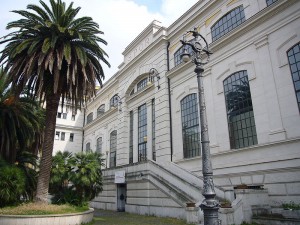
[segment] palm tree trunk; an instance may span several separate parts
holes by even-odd
[[[44,141],[43,145],[41,162],[37,186],[37,191],[35,199],[35,202],[42,202],[47,203],[48,199],[48,190],[49,186],[50,174],[52,162],[52,156],[54,141],[56,121],[56,118],[59,104],[60,96],[57,92],[56,94],[51,94],[46,96],[46,127],[44,130]]]

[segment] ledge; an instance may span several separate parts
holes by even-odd
[[[37,215],[0,215],[0,225],[34,225],[32,224],[47,225],[51,224],[60,225],[79,225],[83,223],[87,223],[92,221],[93,217],[94,210],[95,209],[91,208],[89,210],[84,212],[78,213],[63,214]]]

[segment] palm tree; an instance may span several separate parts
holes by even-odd
[[[44,127],[44,111],[35,100],[32,99],[22,93],[20,96],[15,97],[10,86],[10,80],[7,74],[0,68],[0,141],[0,155],[6,160],[11,163],[15,163],[16,157],[24,151],[30,152],[36,155],[41,146],[42,134]]]
[[[56,119],[57,110],[61,99],[63,106],[66,99],[70,101],[75,110],[83,104],[85,100],[95,94],[95,88],[96,80],[102,85],[101,81],[104,77],[104,73],[100,61],[110,66],[108,62],[105,58],[107,55],[99,44],[106,44],[106,41],[99,37],[103,33],[99,29],[99,25],[93,21],[90,17],[75,18],[80,10],[79,7],[73,9],[73,2],[67,7],[65,3],[60,0],[50,0],[50,7],[44,2],[40,0],[40,6],[31,4],[27,6],[27,10],[14,10],[14,12],[22,16],[22,19],[12,22],[7,25],[7,29],[13,28],[18,30],[8,34],[0,44],[7,43],[1,54],[0,63],[6,64],[5,69],[12,77],[12,87],[18,92],[28,85],[29,89],[33,91],[33,96],[45,101],[46,103],[46,122],[47,126],[44,132],[44,139],[40,171],[38,180],[36,200],[46,202],[48,193]]]

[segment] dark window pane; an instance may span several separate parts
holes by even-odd
[[[240,71],[231,75],[223,82],[227,113],[228,120],[228,124],[230,140],[230,144],[233,149],[246,147],[252,145],[257,144],[256,132],[254,116],[253,112],[251,96],[249,84],[248,79],[247,71]]]
[[[138,108],[138,161],[142,161],[147,160],[147,106],[148,105],[144,104]]]
[[[300,106],[300,83],[299,79],[300,69],[300,54],[299,52],[300,44],[296,44],[295,46],[290,49],[287,53],[291,72],[295,91],[297,98],[298,107],[300,111],[300,109],[299,104]]]
[[[183,146],[184,158],[189,158],[197,156],[199,156],[201,147],[200,146],[200,132],[198,115],[197,96],[196,94],[191,94],[182,99],[181,102],[181,114],[182,126]]]
[[[218,39],[245,21],[245,17],[243,5],[238,7],[229,12],[221,18],[211,27],[212,41],[214,41]]]
[[[103,115],[105,111],[105,105],[103,104],[99,106],[97,110],[97,117]]]
[[[140,81],[137,85],[137,91],[139,91],[146,87],[147,86],[148,78],[144,78],[144,79]]]
[[[92,112],[88,114],[87,119],[87,124],[91,123],[93,120],[93,112]]]
[[[266,0],[267,7],[268,6],[269,6],[277,1],[278,0]]]

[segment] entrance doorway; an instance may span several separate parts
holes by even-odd
[[[125,211],[126,197],[127,199],[126,188],[127,190],[126,184],[117,184],[117,211],[123,212]]]

